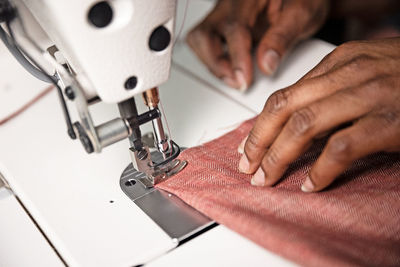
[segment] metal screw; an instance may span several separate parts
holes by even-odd
[[[73,125],[77,131],[80,140],[87,153],[89,153],[89,154],[94,152],[94,148],[91,141],[83,127],[79,122],[75,122]]]
[[[75,94],[72,88],[70,87],[72,86],[67,86],[65,89],[65,94],[69,100],[73,101],[75,98]]]

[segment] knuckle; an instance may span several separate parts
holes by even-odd
[[[286,50],[289,48],[294,38],[294,33],[284,32],[280,31],[276,31],[270,34],[272,35],[269,36],[269,40],[271,40],[278,45],[281,49]]]
[[[394,111],[388,111],[381,113],[380,116],[384,125],[384,126],[389,127],[393,127],[391,126],[399,124],[399,114]]]
[[[337,60],[336,58],[336,54],[334,52],[330,52],[332,53],[327,54],[321,61],[314,69],[310,71],[310,75],[313,77],[316,77],[320,75],[325,74],[335,65]]]
[[[261,136],[257,131],[253,129],[249,134],[248,138],[246,142],[244,150],[249,159],[252,159],[252,155],[257,154],[257,150],[258,151],[263,148],[260,141],[262,137]]]
[[[235,32],[243,30],[244,27],[243,27],[241,23],[240,23],[236,20],[226,20],[228,21],[224,21],[223,25],[222,23],[225,33],[227,34],[231,34]]]
[[[220,27],[222,31],[227,39],[232,38],[236,38],[236,39],[240,38],[242,40],[251,40],[251,30],[244,24],[236,20],[228,20],[223,23]]]
[[[394,75],[382,73],[381,74],[377,74],[372,81],[373,82],[375,82],[376,86],[380,88],[386,95],[391,95],[393,98],[393,88],[396,88],[398,85],[398,79],[397,75]]]
[[[388,96],[392,97],[393,95],[393,88],[397,86],[396,85],[393,81],[390,76],[383,74],[378,73],[378,70],[373,69],[369,71],[372,76],[363,86],[362,95],[369,98],[369,99],[373,99],[375,100],[379,98]]]
[[[309,107],[305,107],[293,113],[288,122],[288,129],[296,136],[300,136],[306,134],[312,128],[315,123],[316,117],[315,112]]]
[[[348,48],[347,48],[346,44],[341,44],[343,45],[340,45],[333,50],[328,56],[328,58],[334,58],[339,57],[347,53]]]
[[[268,150],[268,151],[265,157],[265,163],[269,165],[277,165],[281,162],[280,158],[280,154],[276,148],[272,147]]]
[[[342,90],[340,91],[335,93],[336,101],[338,101],[340,103],[352,103],[352,105],[360,105],[365,106],[368,104],[361,98],[360,97],[360,92],[355,89],[350,89],[346,90]]]
[[[350,61],[347,66],[348,70],[351,72],[359,71],[367,69],[370,65],[371,56],[364,54],[362,54],[357,56]]]
[[[352,153],[353,148],[353,144],[352,139],[348,136],[333,136],[329,141],[327,147],[327,156],[332,160],[338,162],[347,162],[349,159]]]
[[[276,115],[282,111],[286,109],[289,104],[289,90],[281,89],[272,94],[268,99],[265,106],[264,110],[271,114]]]
[[[357,51],[357,47],[359,47],[359,44],[355,41],[351,41],[342,44],[335,48],[330,54],[332,58],[342,58],[347,56],[350,55],[356,51]]]

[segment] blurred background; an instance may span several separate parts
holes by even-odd
[[[336,45],[338,45],[344,42],[353,40],[374,39],[394,37],[400,36],[400,1],[396,0],[332,0],[331,13],[329,19],[323,28],[317,33],[316,37],[320,38]]]

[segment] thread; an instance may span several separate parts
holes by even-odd
[[[184,26],[186,21],[187,14],[189,2],[189,0],[186,0],[184,11],[184,13],[181,25],[179,30],[177,34],[174,42],[173,46],[174,48],[181,35],[183,31]]]
[[[167,128],[169,139],[169,140],[173,140],[170,129],[167,118],[166,117],[163,105],[161,100],[160,98],[159,105],[161,108],[162,118],[165,122],[165,124]],[[172,153],[172,148],[171,150],[171,155]],[[170,145],[171,147],[171,142]]]
[[[42,98],[49,93],[54,89],[54,86],[52,85],[46,88],[36,96],[21,107],[14,112],[2,119],[0,119],[0,126],[4,125],[5,124],[11,120],[15,118],[41,99]]]

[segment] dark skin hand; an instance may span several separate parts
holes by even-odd
[[[383,151],[400,152],[400,37],[375,41],[362,41],[346,43],[340,46],[322,60],[318,65],[295,84],[273,94],[268,100],[254,127],[239,149],[245,152],[238,167],[243,173],[254,174],[251,184],[259,186],[272,186],[278,182],[290,164],[305,152],[316,139],[321,137],[343,125],[350,125],[335,132],[330,137],[322,153],[316,161],[302,187],[304,192],[317,192],[327,187],[356,160],[370,154]]]
[[[253,44],[257,43],[256,54],[256,59],[259,67],[265,74],[270,75],[274,73],[282,59],[296,43],[307,38],[317,31],[324,22],[329,12],[329,0],[220,0],[210,14],[188,34],[187,41],[193,50],[214,75],[221,79],[229,86],[244,91],[251,85],[253,78],[253,71],[252,52]]]

